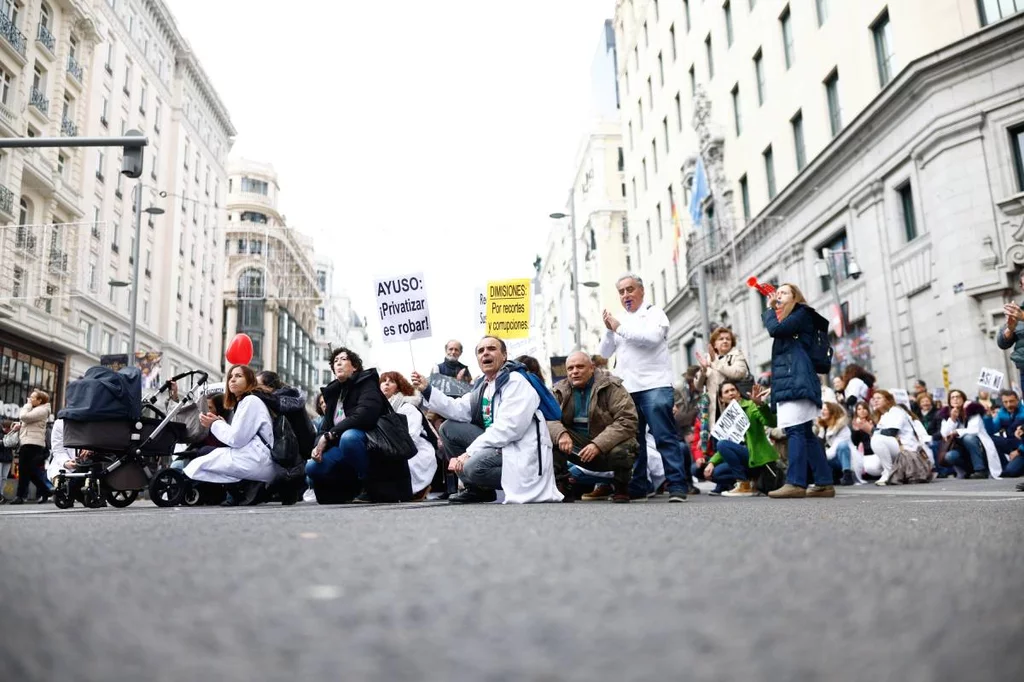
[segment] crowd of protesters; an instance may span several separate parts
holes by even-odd
[[[860,365],[850,364],[825,385],[812,338],[828,325],[793,284],[784,284],[768,297],[762,324],[773,341],[770,374],[756,382],[731,329],[714,329],[707,353],[685,372],[683,387],[674,387],[667,341],[669,322],[663,311],[647,300],[642,279],[631,272],[615,282],[624,313],[602,312],[605,334],[595,356],[579,350],[566,357],[566,378],[548,389],[538,360],[525,355],[510,361],[504,340],[487,335],[473,348],[480,375],[474,380],[457,339],[445,343],[445,358],[425,375],[367,368],[356,351],[337,347],[329,359],[334,378],[313,401],[318,416],[313,422],[306,410],[306,396],[267,370],[258,374],[246,365],[230,366],[223,396],[212,396],[199,420],[210,436],[177,465],[192,482],[227,486],[226,505],[270,500],[269,487],[288,474],[274,457],[276,415],[285,415],[299,452],[302,499],[319,504],[401,502],[443,498],[452,504],[553,502],[582,500],[643,501],[662,492],[674,503],[700,492],[694,481],[713,482],[710,494],[728,497],[833,498],[839,485],[927,483],[936,477],[991,478],[1024,476],[1024,406],[1015,392],[980,393],[972,400],[961,390],[951,390],[944,405],[919,380],[903,405]],[[16,423],[5,423],[0,465],[8,467],[16,449],[22,466],[14,504],[25,503],[31,481],[45,503],[56,469],[75,467],[77,455],[64,448],[58,419],[47,468],[49,395],[33,390]],[[998,343],[1024,358],[1024,333],[1017,329],[1021,310],[1007,308],[1008,323]],[[747,426],[742,433],[714,429],[722,414],[744,414]]]

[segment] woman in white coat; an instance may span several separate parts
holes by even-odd
[[[875,431],[870,439],[873,455],[864,456],[864,467],[867,474],[880,477],[875,485],[882,486],[887,485],[892,474],[895,462],[902,451],[915,453],[921,450],[921,445],[909,414],[896,406],[895,399],[887,390],[876,390],[871,399],[871,407],[875,414],[879,416]]]
[[[428,439],[429,435],[436,442],[436,434],[426,432],[434,427],[429,425],[419,408],[420,400],[412,386],[402,374],[393,371],[383,373],[380,378],[380,389],[396,412],[405,416],[408,423],[410,435],[417,448],[417,453],[408,460],[409,483],[413,501],[421,500],[426,498],[437,469],[436,447]]]
[[[225,408],[234,410],[230,424],[218,415],[209,412],[200,416],[200,422],[226,447],[220,447],[191,461],[183,470],[191,480],[221,484],[231,484],[243,481],[270,483],[283,471],[271,459],[271,449],[274,443],[273,426],[270,414],[264,403],[255,393],[261,390],[252,369],[244,365],[236,365],[229,368],[224,399]]]

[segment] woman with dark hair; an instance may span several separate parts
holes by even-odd
[[[379,419],[387,410],[387,401],[380,389],[378,372],[373,368],[364,370],[362,360],[356,352],[344,347],[334,349],[329,363],[336,378],[321,390],[325,403],[325,413],[310,460],[306,463],[306,473],[319,504],[327,504],[349,502],[359,495],[369,474],[369,458],[366,445],[366,433],[375,427]]]
[[[211,431],[211,435],[225,445],[194,459],[185,466],[184,473],[193,480],[210,483],[227,484],[246,482],[272,483],[282,471],[271,458],[274,437],[271,416],[263,401],[255,394],[268,391],[257,384],[255,373],[246,365],[234,365],[229,369],[223,399],[223,409],[233,410],[230,424],[219,414],[208,412],[200,415],[200,423]]]
[[[408,422],[409,432],[417,448],[417,453],[406,462],[395,481],[390,482],[394,490],[394,496],[400,501],[425,499],[429,491],[438,467],[437,456],[437,436],[419,408],[421,400],[407,379],[401,373],[390,371],[382,374],[380,380],[381,391],[389,401],[394,411],[404,416]]]
[[[270,390],[270,394],[264,394],[265,402],[272,413],[285,415],[296,437],[302,458],[305,459],[314,447],[317,432],[306,410],[306,395],[300,389],[283,383],[277,373],[268,370],[264,370],[257,374],[257,381],[259,385]]]
[[[821,442],[814,434],[813,426],[822,405],[821,384],[810,357],[810,343],[816,329],[828,325],[828,321],[806,304],[806,299],[795,285],[787,283],[780,286],[774,295],[767,297],[767,309],[761,314],[766,330],[773,339],[771,366],[772,376],[771,400],[779,425],[787,435],[789,464],[787,472],[787,484],[769,493],[771,498],[834,497],[833,477]],[[814,486],[808,489],[807,480],[808,466],[813,472]]]
[[[943,420],[940,429],[941,436],[948,441],[946,445],[945,464],[963,472],[967,478],[988,479],[990,472],[995,478],[1001,474],[1002,468],[996,447],[985,427],[984,420],[986,408],[978,402],[968,402],[965,393],[957,388],[949,392],[949,406],[939,412]]]
[[[750,425],[743,437],[744,443],[737,443],[719,439],[716,444],[716,453],[709,459],[704,471],[705,478],[714,481],[720,489],[732,484],[731,490],[720,491],[724,497],[748,497],[760,494],[750,479],[751,471],[777,461],[779,455],[766,437],[766,427],[775,426],[775,416],[764,403],[764,395],[759,385],[754,385],[750,399],[744,399],[734,382],[726,381],[721,384],[718,399],[723,410],[733,401],[737,401],[750,421]]]
[[[843,393],[843,403],[848,409],[852,409],[858,402],[867,401],[875,382],[875,376],[856,363],[847,366],[840,376],[833,381],[834,389]]]
[[[529,372],[533,374],[544,382],[545,380],[539,363],[537,359],[528,355],[521,355],[516,357],[514,361],[524,365]]]

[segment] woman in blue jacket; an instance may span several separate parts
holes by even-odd
[[[828,322],[806,304],[806,299],[795,285],[786,283],[780,286],[775,295],[768,297],[768,306],[762,316],[766,330],[773,339],[771,367],[772,377],[771,404],[776,413],[779,428],[783,428],[787,436],[789,461],[786,485],[768,494],[773,498],[834,497],[833,478],[822,443],[815,435],[813,427],[822,405],[821,384],[810,357],[810,344],[816,325]],[[808,465],[812,471],[815,485],[808,489],[807,484]]]

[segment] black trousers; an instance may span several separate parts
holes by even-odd
[[[40,467],[47,455],[47,451],[44,446],[36,445],[22,445],[18,451],[19,461],[19,470],[17,490],[17,496],[23,498],[27,496],[30,482],[35,483],[37,494],[41,495],[49,491],[49,486]]]

